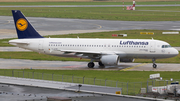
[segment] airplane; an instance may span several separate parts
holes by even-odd
[[[105,66],[114,66],[118,65],[119,62],[134,62],[134,59],[138,58],[145,59],[152,59],[153,64],[153,68],[157,68],[156,62],[155,64],[156,59],[168,58],[173,57],[178,55],[179,53],[176,49],[172,47],[166,42],[160,40],[148,39],[111,39],[79,38],[45,38],[40,35],[33,27],[20,10],[12,10],[16,31],[17,31],[18,39],[10,40],[9,43],[18,47],[34,51],[35,52],[51,55],[55,56],[66,57],[73,57],[86,58],[92,60],[86,65],[90,68],[93,68],[95,66],[94,62],[98,62],[100,66],[104,67]]]

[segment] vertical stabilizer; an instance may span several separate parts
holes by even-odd
[[[21,12],[20,10],[12,10],[13,17],[14,19],[14,23],[16,28],[17,34],[19,39],[32,38],[43,38],[33,27]]]

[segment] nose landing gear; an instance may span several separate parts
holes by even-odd
[[[153,68],[157,68],[157,65],[155,64],[153,64]]]
[[[156,62],[155,64],[156,59],[152,59],[153,64],[153,68],[157,68]]]

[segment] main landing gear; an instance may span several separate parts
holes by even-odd
[[[92,68],[96,65],[92,62],[89,62],[88,65],[89,68]]]
[[[156,59],[152,59],[153,63],[153,68],[157,68],[156,62],[155,64]]]
[[[88,65],[89,68],[92,68],[96,65],[92,62],[89,62]],[[98,63],[100,67],[104,67],[106,65],[102,64],[102,62],[98,62]]]
[[[99,66],[104,67],[105,66],[102,62],[98,62]]]

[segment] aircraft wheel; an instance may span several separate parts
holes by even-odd
[[[104,64],[102,62],[98,62],[99,66],[104,67]]]
[[[157,65],[155,64],[153,64],[153,68],[157,68]]]
[[[92,68],[96,65],[92,62],[89,62],[88,65],[89,68]]]

